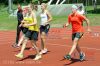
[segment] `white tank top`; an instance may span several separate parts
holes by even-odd
[[[48,19],[48,15],[47,17],[46,10],[43,14],[42,12],[40,16],[41,17],[41,21],[40,25],[44,25],[47,21]]]

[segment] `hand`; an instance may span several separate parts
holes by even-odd
[[[91,29],[88,28],[87,30],[89,34],[90,33],[92,32]]]
[[[21,24],[18,26],[21,27],[23,25]]]
[[[28,27],[30,25],[26,24],[23,24],[23,27]]]
[[[20,22],[24,24],[26,22],[24,20]]]

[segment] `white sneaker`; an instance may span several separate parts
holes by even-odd
[[[42,50],[41,49],[40,54],[45,54],[49,51],[46,49]]]
[[[34,61],[41,59],[43,57],[40,55],[36,55],[36,57],[32,60],[36,60]]]

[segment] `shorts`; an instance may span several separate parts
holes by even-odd
[[[48,23],[46,26],[42,26],[41,24],[40,29],[40,35],[43,31],[44,32],[47,34],[49,32],[50,26]]]
[[[35,31],[28,30],[25,35],[25,37],[29,38],[29,40],[33,40],[37,41],[38,39],[38,33],[39,32]]]
[[[83,33],[79,32],[72,34],[72,40],[76,39],[74,38],[79,38],[80,39],[83,35]]]
[[[22,31],[24,35],[25,33],[26,35],[26,33],[28,30],[29,29],[24,27]]]

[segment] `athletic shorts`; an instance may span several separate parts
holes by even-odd
[[[50,26],[48,23],[46,26],[42,26],[41,24],[40,29],[40,35],[43,31],[44,32],[47,34],[49,32]]]
[[[76,39],[74,38],[79,38],[80,39],[83,35],[83,33],[79,32],[72,34],[72,40]]]
[[[35,31],[28,30],[25,35],[25,37],[29,38],[29,40],[33,40],[37,41],[38,39],[38,33],[39,32]]]
[[[26,35],[26,33],[28,30],[29,29],[24,27],[22,31],[24,35],[25,33]]]

